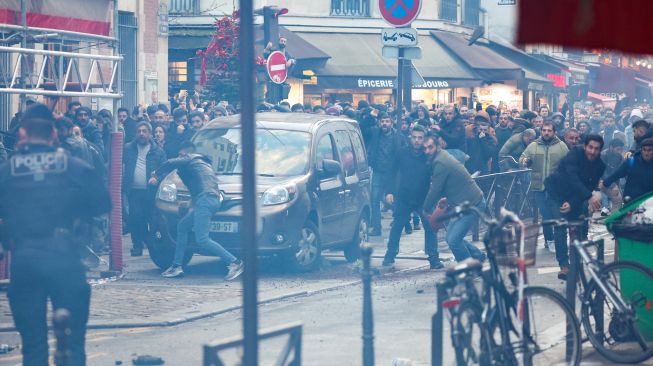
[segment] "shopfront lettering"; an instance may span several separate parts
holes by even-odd
[[[434,80],[424,80],[426,81],[422,84],[413,86],[416,88],[423,89],[431,89],[448,88],[450,87],[448,82],[446,81]]]
[[[359,78],[357,82],[358,87],[361,88],[394,88],[394,80],[390,79],[363,79]]]

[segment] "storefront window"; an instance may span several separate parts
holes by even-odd
[[[311,106],[322,105],[322,99],[321,95],[309,94],[304,94],[304,101],[305,105],[307,103],[311,105]]]
[[[383,104],[386,102],[392,102],[392,94],[376,94],[372,96],[372,103],[375,104]]]
[[[175,62],[169,62],[169,82],[184,82],[188,81],[188,63],[185,61],[177,61]]]

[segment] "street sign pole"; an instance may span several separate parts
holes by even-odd
[[[243,277],[243,318],[244,348],[242,364],[246,366],[257,366],[259,361],[258,344],[258,312],[257,289],[258,285],[257,252],[257,207],[255,161],[255,115],[254,104],[255,98],[254,61],[255,57],[254,48],[255,40],[254,33],[253,0],[240,0],[240,65],[241,131],[243,162],[242,184],[243,188],[243,225],[241,235],[241,245],[245,267]]]
[[[396,88],[397,92],[397,100],[396,104],[397,112],[397,121],[396,125],[399,129],[401,126],[402,121],[403,93],[403,70],[404,52],[404,48],[400,47],[398,51],[399,52],[398,63],[398,75]]]
[[[402,69],[404,81],[404,87],[403,85],[404,90],[403,95],[404,106],[407,112],[411,113],[412,105],[412,85],[413,81],[412,78],[412,60],[404,60]]]

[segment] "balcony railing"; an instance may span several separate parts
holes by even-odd
[[[200,0],[169,0],[169,14],[171,15],[186,16],[199,15],[200,11]]]
[[[331,16],[356,17],[370,17],[370,0],[331,0]]]

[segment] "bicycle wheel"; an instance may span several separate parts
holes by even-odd
[[[609,292],[626,305],[625,311],[620,310],[604,293],[595,281],[590,282],[584,294],[581,309],[581,316],[583,327],[591,343],[598,352],[606,358],[616,363],[639,363],[653,357],[653,319],[650,314],[653,306],[653,271],[638,263],[626,261],[618,261],[607,265],[598,273]]]
[[[481,330],[480,325],[481,319],[480,312],[476,307],[469,304],[464,304],[456,310],[455,315],[452,315],[452,345],[454,346],[456,359],[456,365],[460,366],[475,365],[481,365],[486,363],[482,362],[481,341]]]
[[[521,342],[515,349],[516,353],[521,353],[524,361],[524,365],[541,366],[566,365],[579,365],[582,356],[580,326],[577,318],[569,305],[562,295],[551,289],[543,287],[529,286],[524,289],[522,333],[523,334]]]

